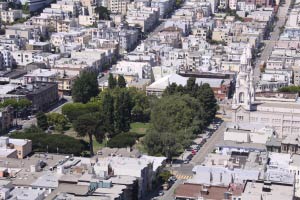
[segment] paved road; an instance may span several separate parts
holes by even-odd
[[[67,104],[65,103],[73,102],[72,97],[70,96],[64,96],[65,101],[62,103],[53,107],[49,112],[51,113],[55,112],[53,113],[61,113],[61,108],[62,110],[63,105]],[[17,122],[22,125],[24,126],[21,128],[25,129],[37,124],[37,121],[35,117],[29,120],[24,120]]]
[[[226,126],[226,122],[223,122],[218,129],[207,141],[200,150],[193,158],[191,162],[193,164],[197,165],[201,164],[204,160],[207,154],[211,153],[215,148],[215,145],[219,142],[223,140],[223,136]]]
[[[184,183],[184,180],[180,180],[178,179],[172,186],[169,190],[165,191],[165,194],[157,199],[164,200],[174,200],[174,194],[175,190],[180,184]]]
[[[257,60],[255,69],[254,74],[256,77],[257,79],[260,75],[260,71],[259,66],[262,61],[266,62],[269,57],[270,56],[274,46],[275,46],[277,41],[278,41],[280,34],[280,27],[284,26],[287,19],[288,10],[291,2],[291,0],[286,0],[286,3],[279,7],[279,9],[277,15],[278,20],[279,21],[275,22],[273,32],[271,32],[270,37],[271,35],[270,40],[268,40],[264,41],[265,45],[265,47],[261,54],[261,57],[258,59]]]
[[[174,198],[174,191],[179,184],[184,182],[187,179],[191,178],[193,174],[192,171],[193,167],[202,163],[204,160],[207,154],[211,153],[214,149],[216,144],[221,141],[222,141],[223,137],[223,134],[226,127],[226,122],[223,122],[218,129],[207,141],[203,146],[197,153],[189,164],[173,165],[173,167],[168,169],[178,178],[176,179],[178,179],[172,187],[167,191],[165,193],[160,199],[167,200],[173,200]]]

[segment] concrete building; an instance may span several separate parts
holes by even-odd
[[[135,27],[138,26],[140,27],[142,32],[148,32],[152,30],[157,24],[159,19],[159,8],[143,7],[145,6],[137,8],[133,2],[133,4],[128,11],[126,16],[126,20],[129,26]]]
[[[24,82],[25,84],[29,84],[39,82],[56,82],[58,74],[58,73],[50,69],[37,69],[31,72],[30,72],[24,76]]]
[[[43,83],[38,83],[28,84],[23,87],[19,88],[17,88],[13,91],[8,93],[10,94],[19,95],[23,95],[32,102],[32,108],[33,112],[42,111],[44,111],[58,102],[59,98],[58,93],[58,87],[57,83],[47,83],[41,82]]]
[[[262,181],[257,182],[253,182],[250,180],[246,182],[244,190],[240,198],[244,200],[259,200],[268,198],[275,200],[281,200],[283,199],[290,200],[294,199],[294,191],[293,193],[294,187],[290,184],[291,185],[282,184],[274,182],[260,182]]]
[[[109,0],[107,1],[107,5],[108,11],[109,9],[112,13],[126,15],[127,11],[127,8],[130,3],[130,1],[128,0]]]
[[[22,18],[22,10],[12,10],[10,9],[7,11],[4,10],[0,11],[1,21],[5,23],[11,23],[15,22],[15,20]]]
[[[1,157],[17,158],[22,159],[24,158],[32,152],[32,142],[31,140],[23,139],[14,139],[2,136],[1,138],[0,136],[0,151]]]

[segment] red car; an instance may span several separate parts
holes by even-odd
[[[196,150],[192,150],[192,155],[195,155],[196,154]]]

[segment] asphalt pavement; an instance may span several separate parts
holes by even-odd
[[[290,6],[291,0],[286,0],[286,3],[279,6],[279,8],[276,17],[277,15],[278,20],[274,22],[274,27],[273,32],[270,33],[270,40],[266,40],[264,41],[265,45],[265,47],[261,54],[260,58],[258,60],[257,58],[256,66],[254,71],[254,75],[257,79],[258,81],[260,74],[260,64],[262,61],[266,62],[270,56],[274,47],[279,39],[280,35],[280,27],[284,26],[286,22],[288,14],[288,10]]]

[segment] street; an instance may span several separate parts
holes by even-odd
[[[177,186],[184,182],[184,180],[191,178],[192,178],[193,173],[192,172],[193,167],[202,163],[204,160],[207,154],[211,153],[214,149],[216,144],[221,141],[222,141],[224,133],[226,126],[226,122],[222,122],[218,129],[217,129],[207,141],[201,148],[193,158],[189,164],[184,164],[174,165],[170,168],[169,169],[173,175],[174,174],[177,178],[178,179],[167,192],[166,190],[165,193],[160,199],[167,200],[173,200],[174,198],[174,192]]]
[[[70,96],[64,96],[63,98],[65,101],[61,103],[62,102],[60,102],[54,106],[50,109],[49,113],[53,113],[53,112],[57,113],[61,113],[61,110],[64,104],[65,105],[67,103],[72,102],[72,97]],[[32,125],[36,125],[37,123],[37,121],[35,117],[32,118],[28,120],[18,120],[18,124],[22,125],[22,128],[23,130],[32,126]]]
[[[264,50],[263,50],[259,59],[257,59],[256,64],[254,71],[254,75],[256,78],[256,80],[259,80],[260,72],[260,65],[262,61],[266,62],[270,56],[272,52],[273,48],[276,44],[279,38],[280,34],[280,27],[284,26],[287,19],[288,10],[291,2],[291,0],[286,0],[286,3],[279,6],[278,12],[277,15],[278,21],[274,23],[274,28],[270,35],[270,40],[264,40],[265,46]]]

